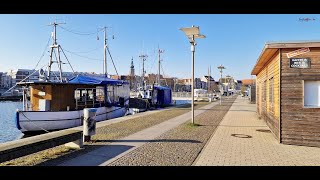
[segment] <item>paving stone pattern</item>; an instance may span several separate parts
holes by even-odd
[[[320,148],[316,147],[297,146],[280,144],[275,138],[266,124],[263,119],[259,119],[256,113],[256,104],[249,104],[247,99],[239,97],[237,99],[226,115],[218,128],[204,149],[195,163],[196,166],[320,166]]]
[[[235,99],[235,97],[231,97],[224,100],[221,106],[217,105],[203,113],[199,115],[195,118],[195,123],[200,125],[198,126],[192,126],[189,124],[191,120],[165,133],[154,140],[154,141],[147,143],[114,161],[107,165],[112,166],[190,166],[196,158],[201,150],[204,146],[218,125],[225,115]]]

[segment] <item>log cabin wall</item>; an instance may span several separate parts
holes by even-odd
[[[72,85],[74,84],[62,85],[57,84],[52,86],[52,96],[51,107],[51,111],[67,111],[67,106],[69,106],[69,110],[75,110],[76,106],[74,94],[76,89],[79,88],[95,88],[94,86],[84,85]]]
[[[295,58],[310,58],[311,64],[311,68],[302,69],[300,68],[290,68],[289,62],[290,60],[286,55],[286,53],[299,49],[300,48],[281,49],[281,115],[281,137],[282,143],[287,144],[297,145],[314,146],[320,147],[320,108],[304,108],[304,83],[307,81],[320,81],[320,48],[314,47],[315,48],[310,48],[310,52],[294,57]],[[315,92],[314,98],[317,98],[317,93],[319,92]]]
[[[260,117],[264,119],[274,135],[276,139],[280,141],[280,99],[279,95],[280,95],[279,91],[280,87],[280,62],[279,64],[280,58],[280,52],[278,49],[271,57],[264,66],[262,70],[257,74],[257,111]]]

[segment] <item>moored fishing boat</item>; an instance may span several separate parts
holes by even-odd
[[[17,127],[24,133],[34,133],[38,131],[48,131],[64,129],[82,125],[83,113],[83,108],[97,108],[96,117],[96,121],[100,121],[114,118],[124,116],[128,108],[129,98],[129,87],[128,83],[120,80],[115,80],[100,76],[79,75],[67,82],[29,82],[19,83],[21,86],[28,87],[24,89],[30,89],[30,102],[25,99],[28,92],[24,91],[24,111],[17,111],[16,118]]]
[[[108,78],[107,74],[106,59],[106,52],[107,48],[106,41],[106,28],[104,28],[104,74],[99,75],[91,74],[86,75],[74,73],[74,77],[70,79],[63,78],[61,64],[69,64],[73,71],[73,69],[61,46],[57,43],[56,34],[56,27],[59,23],[53,22],[54,30],[52,34],[53,44],[51,45],[50,58],[46,71],[39,69],[39,81],[29,82],[20,82],[16,84],[22,86],[23,94],[23,110],[17,110],[16,115],[16,125],[19,130],[25,134],[31,134],[45,131],[46,132],[64,129],[82,125],[84,108],[96,108],[96,121],[101,121],[124,116],[128,110],[129,102],[129,83],[121,80],[116,80]],[[58,76],[50,70],[53,63],[58,63],[59,72]],[[62,63],[60,56],[61,51],[69,63]],[[56,58],[55,62],[52,57]]]

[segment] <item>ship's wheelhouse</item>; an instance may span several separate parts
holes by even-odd
[[[77,79],[67,83],[45,82],[38,82],[20,83],[24,88],[24,111],[68,111],[81,110],[85,108],[109,107],[114,106],[118,106],[123,107],[127,105],[126,102],[129,98],[129,84],[127,83],[115,80],[110,80],[108,79],[100,83],[96,82],[92,83],[84,82]]]

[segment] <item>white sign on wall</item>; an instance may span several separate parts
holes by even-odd
[[[290,68],[309,68],[311,67],[311,63],[310,58],[290,58]]]

